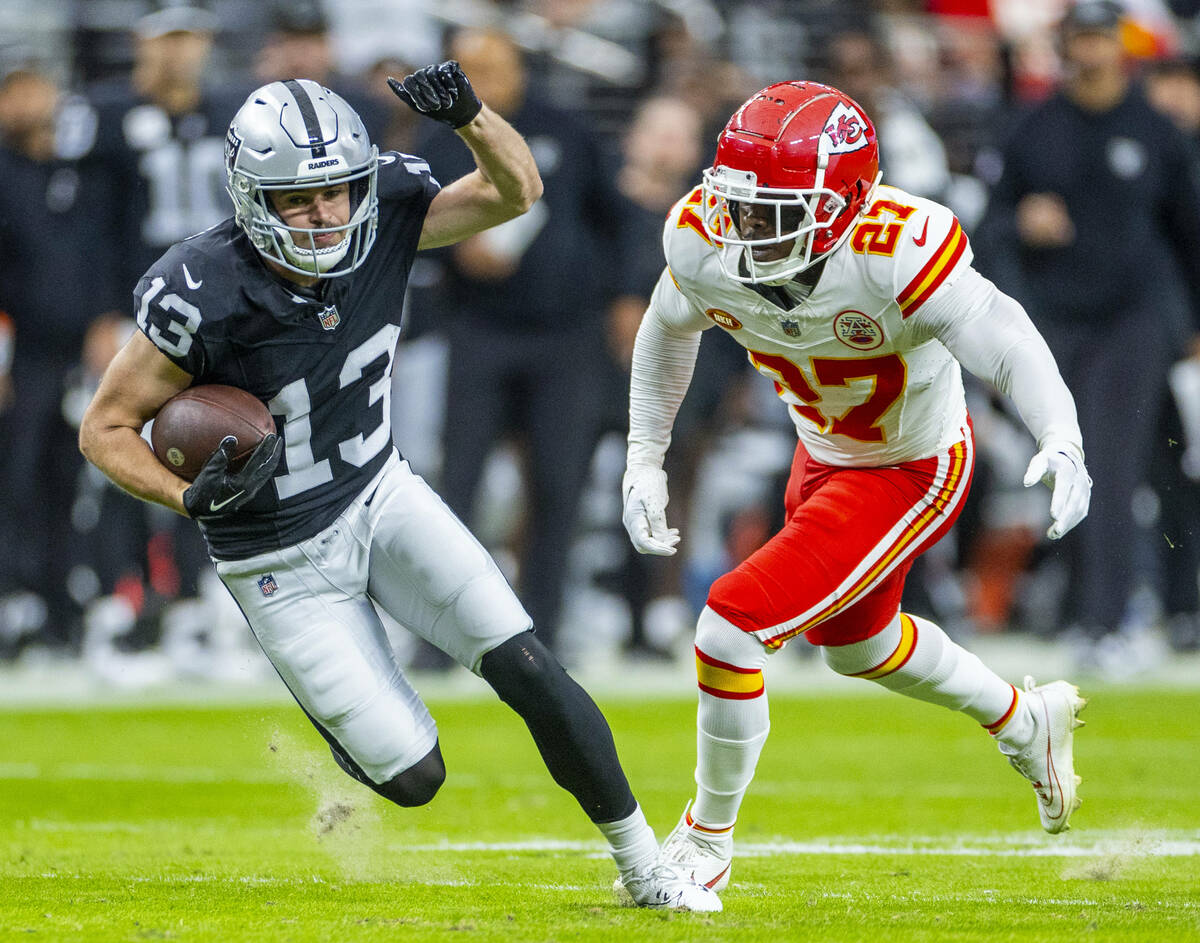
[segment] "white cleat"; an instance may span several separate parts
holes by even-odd
[[[624,877],[618,877],[614,883],[614,892],[623,900],[630,900],[639,907],[703,913],[721,912],[722,908],[721,900],[713,891],[698,884],[676,867],[662,860],[661,856],[653,865]]]
[[[1074,773],[1073,754],[1073,731],[1084,724],[1077,716],[1088,702],[1080,696],[1076,686],[1061,680],[1035,687],[1032,677],[1026,676],[1025,691],[1034,720],[1035,732],[1031,743],[1009,758],[1010,765],[1031,782],[1037,795],[1042,826],[1048,833],[1058,833],[1068,829],[1070,816],[1083,802],[1075,793],[1082,779]]]
[[[662,857],[688,875],[697,883],[714,891],[721,891],[729,884],[733,849],[732,832],[717,835],[706,831],[694,825],[686,807],[678,824],[662,843]]]

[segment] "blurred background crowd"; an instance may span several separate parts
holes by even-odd
[[[222,156],[225,127],[247,93],[263,81],[304,76],[325,83],[355,106],[379,147],[423,155],[444,183],[471,169],[470,155],[450,131],[415,116],[383,81],[444,58],[458,58],[482,98],[527,137],[545,181],[545,196],[528,215],[454,247],[420,255],[412,278],[392,400],[395,439],[403,453],[497,556],[540,630],[569,665],[603,652],[630,659],[688,661],[690,630],[712,580],[759,546],[778,525],[795,434],[785,410],[722,331],[708,331],[668,459],[672,521],[685,535],[677,558],[638,558],[620,526],[627,374],[635,330],[663,263],[660,240],[666,210],[694,186],[731,111],[762,85],[800,77],[834,84],[859,100],[878,127],[885,182],[950,205],[972,238],[978,268],[1024,303],[1050,344],[1077,399],[1095,493],[1090,519],[1058,545],[1045,540],[1047,494],[1020,484],[1034,444],[1006,403],[983,385],[967,381],[980,454],[970,504],[952,535],[918,563],[904,604],[958,633],[1059,639],[1081,670],[1119,679],[1200,645],[1200,344],[1200,177],[1193,152],[1200,134],[1200,0],[822,0],[207,0],[179,6],[150,0],[0,1],[0,661],[77,660],[114,684],[239,675],[253,640],[216,578],[193,523],[119,493],[77,454],[76,425],[107,361],[135,327],[132,286],[168,245],[229,215]],[[396,634],[404,660],[418,670],[447,667],[440,655]]]

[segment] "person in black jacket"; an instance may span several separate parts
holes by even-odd
[[[1178,651],[1200,649],[1200,583],[1196,580],[1200,567],[1200,460],[1200,395],[1196,395],[1200,371],[1200,337],[1195,336],[1184,347],[1184,356],[1171,367],[1163,392],[1156,450],[1149,479],[1160,500],[1159,521],[1163,539],[1154,534],[1161,570],[1162,615],[1169,644]],[[1200,74],[1194,61],[1180,58],[1159,60],[1146,69],[1143,78],[1148,99],[1155,108],[1167,115],[1195,146],[1200,145]]]
[[[1111,0],[1085,0],[1068,9],[1060,28],[1068,78],[1057,93],[1019,119],[1004,145],[988,208],[977,235],[978,254],[999,285],[1023,302],[1051,348],[1075,397],[1094,484],[1092,514],[1062,546],[1070,565],[1069,617],[1087,642],[1085,658],[1127,662],[1104,654],[1125,644],[1120,633],[1138,574],[1131,562],[1137,538],[1133,494],[1146,477],[1165,372],[1193,331],[1200,294],[1200,194],[1192,148],[1173,124],[1150,106],[1140,85],[1130,79],[1120,36],[1121,8]]]
[[[218,223],[228,211],[223,155],[225,128],[250,89],[227,83],[212,66],[219,19],[203,6],[172,4],[141,16],[131,26],[134,60],[130,72],[89,84],[83,92],[92,112],[90,120],[80,120],[75,136],[82,169],[107,183],[107,209],[91,240],[105,242],[113,249],[113,281],[120,294],[121,311],[142,274],[172,244]],[[136,556],[112,553],[112,579],[101,574],[104,596],[111,596],[114,580],[138,589],[120,594],[135,603],[126,609],[121,628],[98,630],[94,608],[87,618],[85,649],[94,650],[94,640],[115,633],[129,649],[146,650],[159,640],[163,611],[174,602],[200,598],[202,582],[212,571],[198,532],[155,508],[135,502],[98,478],[89,485],[129,549],[137,548]],[[105,533],[108,522],[92,533]]]
[[[627,400],[635,336],[664,265],[663,232],[668,214],[682,193],[687,192],[711,159],[709,142],[704,138],[703,116],[682,97],[660,94],[641,101],[621,139],[623,160],[615,181],[623,202],[621,257],[614,278],[620,287],[609,313],[609,361],[605,428],[628,435]],[[690,497],[702,458],[741,386],[737,381],[752,371],[741,347],[721,332],[707,332],[701,345],[693,381],[675,425],[674,447],[667,456],[667,471],[672,484],[672,510],[679,519],[687,519]],[[630,608],[630,633],[625,641],[624,654],[636,658],[673,658],[678,648],[648,629],[654,607],[669,613],[683,605],[686,612],[677,618],[686,622],[687,652],[691,652],[691,622],[697,613],[683,603],[684,572],[681,557],[663,558],[638,554],[629,544],[619,570],[602,575],[601,580],[617,587]]]
[[[10,375],[0,368],[0,428],[0,546],[0,657],[13,656],[30,643],[61,650],[78,648],[83,588],[77,578],[75,602],[67,591],[77,559],[78,535],[73,532],[72,500],[82,463],[74,444],[75,433],[63,416],[63,399],[91,333],[115,316],[120,299],[110,278],[113,244],[95,235],[106,226],[108,181],[67,154],[81,110],[79,101],[68,98],[48,71],[32,62],[9,70],[0,79],[0,226],[0,312],[14,333]]]
[[[522,55],[512,39],[500,31],[470,29],[454,35],[449,48],[484,96],[528,141],[545,185],[545,193],[526,215],[446,250],[445,320],[449,359],[441,492],[449,505],[470,526],[484,462],[495,444],[512,433],[525,446],[528,499],[517,583],[520,595],[547,645],[554,650],[568,552],[601,418],[606,312],[617,286],[614,273],[620,201],[613,189],[614,172],[597,134],[575,116],[543,102],[528,84]],[[452,135],[439,129],[417,146],[438,179],[447,182],[470,170],[469,157]]]

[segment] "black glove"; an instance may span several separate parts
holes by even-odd
[[[455,129],[461,128],[475,118],[483,106],[457,61],[449,60],[437,65],[427,66],[405,77],[402,82],[389,76],[387,82],[395,94],[416,111],[428,117],[446,124]]]
[[[202,520],[214,518],[232,513],[252,498],[271,477],[282,456],[282,441],[276,433],[267,434],[246,460],[241,469],[234,473],[229,472],[229,462],[238,441],[235,436],[226,436],[200,471],[191,485],[183,494],[184,508],[193,519]]]

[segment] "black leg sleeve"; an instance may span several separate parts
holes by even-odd
[[[531,631],[513,637],[483,656],[481,674],[501,698],[523,718],[547,767],[556,782],[574,796],[590,819],[597,823],[617,821],[632,814],[637,805],[619,761],[610,729],[598,707]]]

